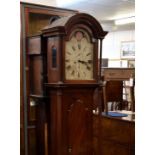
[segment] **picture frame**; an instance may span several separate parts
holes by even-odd
[[[128,68],[135,68],[135,60],[133,59],[134,60],[130,59],[132,60],[128,60]]]
[[[122,41],[121,44],[121,58],[135,58],[135,42],[133,41]]]

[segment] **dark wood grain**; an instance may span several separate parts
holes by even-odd
[[[129,113],[128,118],[120,118],[112,117],[104,115],[93,115],[94,125],[94,127],[97,132],[94,132],[94,143],[97,145],[94,145],[95,151],[97,152],[96,155],[114,155],[118,154],[123,155],[134,155],[135,153],[135,129],[134,114],[130,115]]]
[[[43,93],[42,81],[43,77],[42,72],[43,74],[43,60],[42,56],[38,56],[34,57],[34,56],[30,58],[30,93],[33,94],[38,95],[42,95]]]
[[[62,154],[64,155],[71,154],[73,155],[77,153],[83,155],[90,155],[94,152],[93,151],[92,145],[93,147],[92,138],[92,118],[93,96],[94,90],[96,86],[97,85],[91,85],[91,87],[86,85],[84,85],[80,87],[76,87],[76,85],[75,85],[71,87],[66,85],[66,87],[56,87],[56,85],[52,85],[54,86],[53,88],[51,84],[49,88],[51,93],[50,107],[51,105],[50,112],[51,116],[50,117],[51,122],[50,127],[50,138],[51,140],[49,148],[50,148],[49,152],[53,154]]]
[[[47,60],[48,68],[47,73],[49,81],[50,82],[56,82],[60,81],[60,60],[61,62],[60,57],[60,45],[59,47],[60,41],[60,37],[57,36],[55,37],[48,38],[47,43]],[[52,67],[52,48],[55,47],[56,49],[57,54],[56,57],[56,62],[57,66],[56,67]]]
[[[133,68],[105,68],[104,66],[103,70],[104,80],[108,81],[111,80],[111,81],[114,80],[112,81],[116,80],[114,81],[119,80],[117,81],[125,80],[129,80],[129,78],[134,78],[135,76],[135,69]]]
[[[45,114],[46,109],[46,105],[43,106],[43,102],[46,90],[44,90],[43,81],[47,81],[47,66],[46,68],[47,58],[45,52],[47,47],[43,42],[47,40],[45,39],[41,42],[39,38],[40,30],[44,27],[49,23],[51,17],[56,15],[59,16],[65,16],[77,13],[77,11],[64,9],[59,8],[33,4],[21,2],[20,4],[21,8],[21,46],[20,57],[20,83],[21,107],[21,120],[20,118],[21,124],[21,155],[28,154],[33,155],[34,149],[26,149],[32,147],[36,149],[37,155],[42,155],[45,153],[47,154],[47,142],[46,145],[46,152],[45,149],[45,134],[44,125],[47,121],[43,114]],[[34,140],[29,141],[28,131],[28,128],[32,128],[30,127],[35,127],[37,136],[33,136]],[[35,106],[30,108],[30,98],[36,101],[37,103]],[[29,45],[28,39],[30,36],[34,36],[34,41],[32,38],[32,46]],[[32,116],[29,113],[33,111],[37,111],[40,113],[34,117],[34,112]],[[42,150],[41,152],[37,151],[38,150]],[[39,138],[40,139],[36,139],[36,137]],[[33,119],[30,117],[33,116]],[[47,131],[46,136],[47,138]]]
[[[131,110],[134,111],[135,109],[135,98],[134,89],[135,83],[134,85],[135,77],[135,69],[133,68],[103,68],[103,79],[104,83],[103,90],[104,108],[103,108],[107,113],[108,109],[108,102],[119,102],[115,108],[114,110],[119,109],[128,109],[128,101],[124,101],[123,98],[123,89],[124,89],[128,88],[123,84],[125,81],[130,81],[131,78],[133,80],[133,84],[130,86],[128,86],[129,92],[130,90],[131,98],[131,102],[130,100],[131,106]],[[113,110],[112,108],[111,110]]]
[[[92,112],[94,108],[95,94],[94,96],[96,90],[96,96],[98,96],[100,84],[99,81],[100,77],[98,77],[98,39],[104,38],[107,32],[102,30],[101,26],[95,18],[87,14],[79,13],[79,14],[58,19],[49,25],[45,27],[42,31],[43,38],[47,38],[47,48],[48,46],[47,55],[47,69],[48,73],[46,86],[48,91],[47,91],[50,99],[49,104],[50,104],[49,121],[49,152],[53,155],[94,155],[93,138],[93,127]],[[87,32],[87,33],[91,39],[91,43],[94,45],[93,52],[93,80],[65,80],[65,49],[66,43],[69,39],[73,31],[77,29],[81,29]],[[58,66],[54,68],[52,66],[52,59],[51,50],[53,46],[57,49],[57,62]]]

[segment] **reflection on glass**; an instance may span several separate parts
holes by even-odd
[[[36,101],[31,98],[30,100],[29,109],[29,115],[30,121],[35,121],[36,119],[36,115],[35,117],[36,113]]]

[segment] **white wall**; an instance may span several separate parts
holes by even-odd
[[[50,6],[56,6],[57,2],[56,4],[56,0],[19,0],[22,2],[32,3],[37,4],[45,5]]]
[[[129,30],[125,31],[121,31],[109,32],[103,41],[102,57],[105,58],[116,59],[120,59],[120,52],[121,42],[124,41],[129,41],[133,40],[131,41],[135,40],[135,30]]]

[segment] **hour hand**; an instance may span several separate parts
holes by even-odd
[[[88,59],[88,62],[80,60],[77,61],[79,62],[86,65],[86,68],[89,70],[91,70],[90,66],[89,68],[89,63],[91,63],[91,59],[90,62]]]
[[[88,62],[86,62],[81,60],[80,60],[77,61],[81,63],[83,64]]]
[[[92,63],[92,60],[85,61],[79,60],[77,61],[84,64],[91,63]]]

